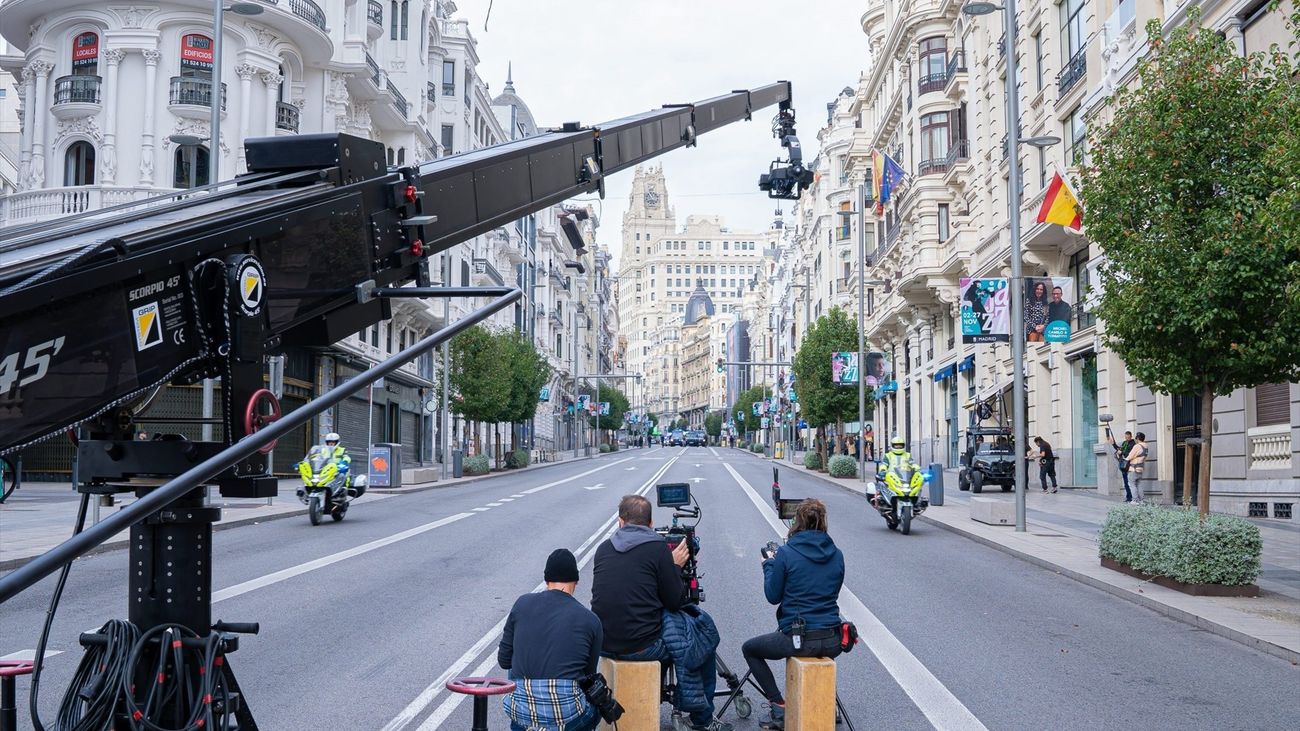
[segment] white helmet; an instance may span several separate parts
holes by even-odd
[[[341,441],[340,435],[335,432],[331,432],[326,434],[324,438],[325,443],[333,442],[337,443]]]

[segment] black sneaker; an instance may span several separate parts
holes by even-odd
[[[692,729],[696,731],[733,731],[734,727],[732,724],[718,720],[714,720],[706,725],[700,726],[696,725],[692,725]]]
[[[784,727],[785,713],[785,707],[781,705],[770,704],[770,719],[759,722],[760,728],[775,731],[783,731]]]

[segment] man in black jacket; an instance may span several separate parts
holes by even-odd
[[[602,654],[619,660],[669,661],[671,657],[662,637],[664,610],[677,611],[685,605],[685,585],[680,570],[689,556],[689,548],[683,540],[673,550],[651,527],[652,508],[648,499],[637,495],[627,495],[619,503],[619,529],[595,551],[591,607],[603,626]],[[711,660],[704,670],[705,693],[708,697],[709,709],[690,711],[691,725],[698,729],[730,729],[729,725],[715,722],[713,718],[712,695],[716,686],[716,666]]]

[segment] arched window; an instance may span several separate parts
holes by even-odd
[[[95,149],[89,142],[80,141],[70,145],[65,154],[65,163],[64,186],[80,186],[93,185],[95,180]]]
[[[397,0],[390,1],[390,40],[398,40],[399,6]]]
[[[207,147],[202,145],[179,145],[174,156],[174,170],[173,187],[181,189],[203,186],[209,184],[209,151]]]
[[[389,147],[387,149],[387,163],[390,167],[395,165],[395,152],[393,148]]]
[[[278,73],[281,77],[282,80],[279,86],[277,94],[277,101],[281,102],[285,102],[285,88],[289,85],[289,80],[285,73],[285,69],[282,63],[278,67]]]
[[[396,160],[396,165],[401,165],[405,164],[406,152],[405,147],[400,147],[402,148],[398,148]]]
[[[99,45],[99,39],[96,33],[87,31],[77,35],[73,40],[72,57],[72,75],[97,75],[97,69]]]
[[[409,4],[408,0],[402,0],[401,5],[401,19],[400,28],[401,40],[407,40],[408,36],[408,20]]]

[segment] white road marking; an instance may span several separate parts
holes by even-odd
[[[713,447],[708,447],[709,451],[716,457],[721,457]]]
[[[513,498],[517,498],[516,499],[524,497],[524,494],[515,494],[510,496]]]
[[[695,483],[699,483],[703,481],[703,478],[697,477],[693,478],[691,478],[691,482]]]
[[[929,671],[847,587],[843,587],[838,598],[842,614],[857,625],[862,640],[935,728],[944,730],[987,731],[987,727]],[[788,528],[778,520],[773,510],[729,463],[723,466],[728,470],[775,532],[781,536],[787,535]]]
[[[288,568],[214,592],[212,596],[212,603],[235,597],[344,560],[387,546],[457,521],[473,516],[472,511],[453,515],[321,558]]]
[[[0,657],[0,661],[32,661],[36,656],[36,649],[32,648],[14,652]],[[47,649],[44,654],[44,658],[47,659],[63,653],[65,651],[59,650],[51,650]],[[98,631],[100,627],[96,627],[93,631]]]
[[[559,480],[526,490],[521,491],[525,494],[531,494],[545,490],[555,486],[569,482],[587,476],[616,465],[635,459],[634,457],[628,457],[618,461],[577,474],[570,477]]]
[[[591,491],[603,489],[607,486],[603,483],[596,483],[598,484],[588,486],[584,486],[583,489]]]
[[[503,505],[503,503],[499,502],[493,502],[486,504],[490,507],[499,507]]]
[[[510,502],[511,502],[515,499],[513,498],[505,497],[507,498],[500,498],[499,501],[503,503]]]
[[[477,507],[472,509],[472,511],[477,512],[485,512],[491,509],[487,507]]]
[[[637,469],[638,468],[634,466],[630,466],[630,467],[625,468],[625,471],[633,471]]]
[[[471,662],[498,640],[509,615],[506,616],[430,684],[390,722],[383,727],[382,731],[399,731],[405,728],[432,704],[440,692],[444,690],[447,681],[459,676]],[[594,556],[598,544],[618,526],[616,512],[574,552],[580,569],[586,566]],[[436,728],[456,709],[466,696],[459,694],[452,694],[418,727],[417,731]],[[635,494],[645,494],[659,477],[677,460],[675,456],[638,488]],[[474,675],[481,675],[489,671],[496,662],[495,653],[490,653],[474,671]],[[540,591],[544,586],[544,582],[538,584],[532,591]]]

